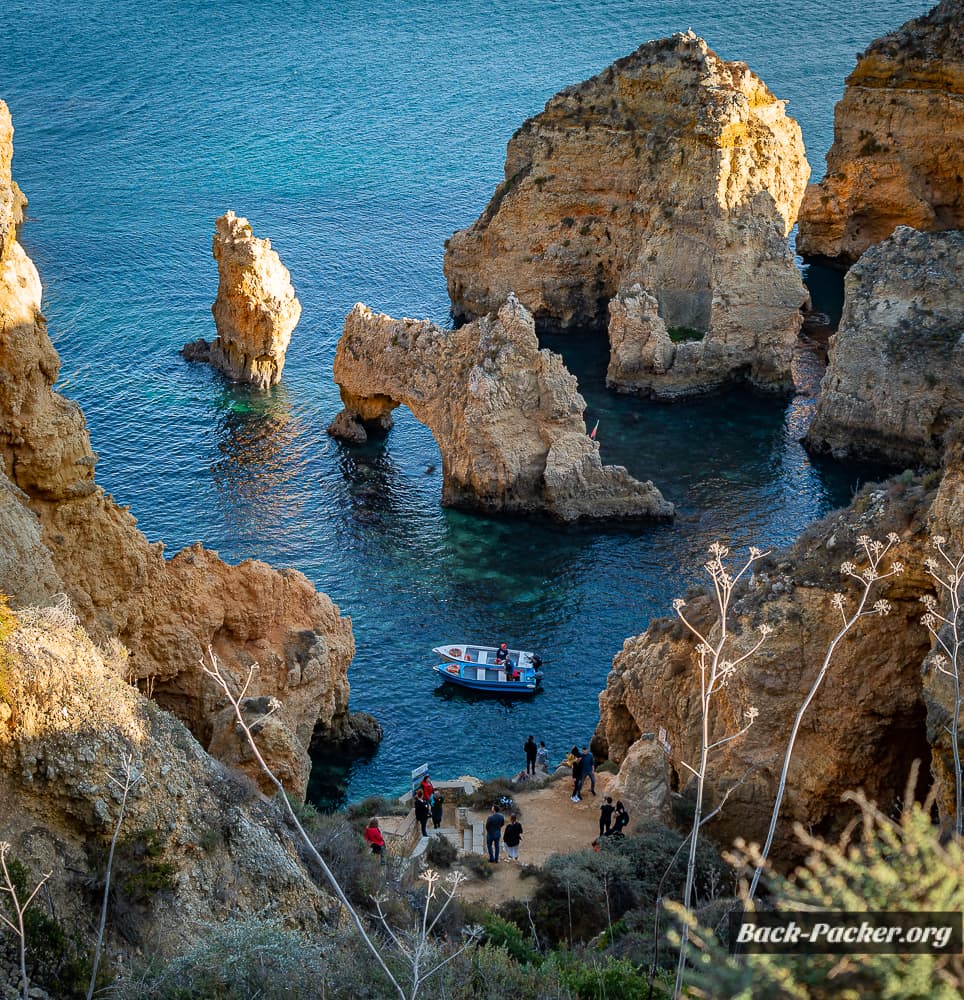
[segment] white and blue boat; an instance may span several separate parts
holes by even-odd
[[[467,689],[510,697],[534,694],[541,686],[543,674],[539,668],[542,662],[539,656],[531,652],[509,649],[507,657],[500,657],[500,662],[496,662],[498,647],[459,643],[435,647],[433,651],[446,661],[435,666],[436,672],[447,682]]]

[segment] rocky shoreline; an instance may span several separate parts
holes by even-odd
[[[0,799],[6,805],[0,835],[38,870],[91,871],[120,813],[111,778],[131,753],[148,779],[130,804],[134,854],[143,869],[157,838],[166,895],[153,906],[132,904],[125,926],[110,933],[118,956],[150,946],[173,955],[211,914],[254,914],[275,905],[288,923],[313,932],[338,908],[298,848],[227,699],[211,687],[203,667],[215,655],[243,695],[240,708],[270,765],[297,799],[305,797],[311,744],[378,742],[378,721],[350,712],[347,670],[355,651],[351,620],[301,573],[250,560],[232,567],[198,543],[169,558],[95,481],[96,461],[81,408],[54,390],[60,365],[42,313],[40,275],[18,241],[26,200],[12,177],[12,119],[0,101],[0,587],[13,612],[0,610]],[[787,244],[809,173],[799,128],[765,84],[742,63],[725,62],[691,32],[647,44],[590,80],[560,92],[509,142],[504,180],[475,224],[451,237],[444,268],[458,328],[381,315],[358,303],[346,319],[332,369],[344,406],[328,432],[350,445],[391,427],[393,409],[403,404],[432,431],[443,459],[442,504],[467,510],[558,519],[671,518],[675,510],[655,484],[603,463],[585,422],[585,401],[559,356],[538,347],[537,323],[561,330],[588,323],[610,340],[608,387],[669,400],[740,382],[786,389],[808,297]],[[901,477],[861,490],[850,506],[809,527],[794,545],[763,560],[735,603],[735,633],[745,635],[766,621],[777,637],[721,694],[721,732],[755,709],[759,722],[728,747],[708,786],[729,803],[708,829],[722,843],[762,836],[777,781],[781,741],[834,632],[838,569],[864,536],[889,534],[906,572],[887,588],[890,615],[850,636],[802,734],[777,842],[784,858],[793,858],[792,822],[832,835],[850,822],[839,796],[857,784],[887,809],[898,804],[914,757],[928,762],[943,818],[952,812],[951,692],[933,665],[935,648],[919,600],[935,591],[924,565],[934,537],[964,551],[964,316],[961,176],[947,166],[961,146],[961,2],[944,0],[934,11],[870,46],[847,83],[825,181],[808,189],[801,213],[800,250],[849,265],[845,306],[806,443],[814,452],[871,457],[909,468]],[[682,801],[693,792],[686,765],[700,750],[694,639],[676,622],[659,618],[623,645],[602,692],[594,749],[620,769],[612,785],[641,811],[654,799],[668,822],[667,784]],[[300,307],[280,259],[230,212],[218,221],[214,248],[221,272],[212,363],[263,388],[277,383]],[[70,876],[53,890],[61,915],[89,927],[87,876]],[[693,620],[713,625],[709,590],[687,596]],[[668,753],[651,738],[662,727],[670,734]]]

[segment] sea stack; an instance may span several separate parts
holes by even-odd
[[[964,258],[964,232],[923,233],[900,226],[891,237],[867,250],[846,275],[844,313],[833,340],[816,412],[806,438],[807,446],[816,451],[875,460],[910,468],[939,465],[954,426],[964,418]]]
[[[248,694],[281,701],[292,742],[283,753],[284,761],[297,759],[305,772],[312,739],[342,739],[352,734],[347,668],[355,652],[350,620],[302,574],[292,569],[278,571],[254,559],[230,566],[198,543],[166,559],[161,543],[150,544],[127,508],[118,505],[95,481],[96,460],[81,407],[54,390],[61,366],[41,310],[42,287],[38,272],[16,238],[26,201],[11,176],[12,128],[6,105],[0,100],[0,589],[16,608],[24,604],[48,605],[64,592],[82,624],[99,644],[118,639],[129,651],[124,678],[151,691],[155,702],[177,714],[205,747],[211,743],[215,716],[224,708],[201,669],[210,649],[240,684],[253,663],[259,664]],[[292,792],[303,795],[304,784],[293,783]]]
[[[183,353],[188,359],[208,361],[231,379],[266,389],[280,381],[291,335],[301,315],[301,307],[287,271],[268,239],[256,238],[248,221],[230,211],[216,220],[212,249],[219,270],[219,287],[212,310],[218,335],[212,344],[201,340],[185,346]]]
[[[493,311],[512,289],[540,325],[553,328],[606,327],[612,318],[613,352],[607,380],[613,388],[676,397],[708,390],[739,377],[773,388],[791,384],[790,360],[807,295],[787,244],[809,174],[800,129],[784,106],[745,64],[723,60],[691,32],[647,43],[591,79],[556,94],[542,113],[526,121],[508,143],[504,179],[477,222],[448,241],[444,265],[454,316],[466,319]]]
[[[589,437],[584,419],[585,402],[560,356],[539,348],[533,316],[510,294],[497,313],[449,331],[426,321],[389,318],[358,303],[347,317],[334,362],[334,375],[345,407],[328,430],[331,435],[356,441],[363,438],[365,423],[384,427],[393,408],[403,404],[432,431],[441,453],[443,476],[442,504],[471,510],[505,513],[545,513],[565,522],[586,518],[641,517],[671,518],[674,508],[651,482],[638,482],[622,467],[601,465],[598,443]]]
[[[807,257],[830,258],[848,267],[869,247],[887,238],[899,224],[927,232],[964,228],[964,174],[961,163],[964,146],[964,5],[961,0],[944,0],[926,15],[909,21],[898,30],[874,41],[859,58],[835,111],[834,142],[828,154],[826,175],[821,182],[808,188],[801,208],[797,249]]]

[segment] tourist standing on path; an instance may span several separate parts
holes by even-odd
[[[510,816],[510,822],[505,828],[503,835],[503,839],[508,857],[508,860],[518,862],[519,852],[519,846],[523,832],[523,828],[517,819],[517,815],[513,813]]]
[[[430,779],[430,775],[426,773],[421,781],[420,786],[424,797],[427,803],[430,803],[434,792],[434,786]]]
[[[536,761],[538,749],[532,735],[529,735],[523,747],[526,758],[526,775],[530,774],[534,775],[536,772]]]
[[[497,863],[499,860],[501,832],[506,820],[496,804],[492,804],[491,812],[485,822],[486,844],[490,863]]]
[[[430,809],[429,804],[425,797],[421,787],[415,791],[414,803],[415,817],[421,828],[421,836],[427,837],[427,829],[426,825],[430,814]]]
[[[380,829],[377,817],[373,817],[365,829],[363,835],[365,841],[370,845],[372,853],[378,855],[382,864],[385,864],[385,844],[383,835]]]
[[[614,811],[613,800],[611,796],[606,796],[603,803],[600,807],[600,813],[599,828],[600,836],[609,835],[611,831],[612,818]]]
[[[582,770],[582,755],[578,746],[574,746],[570,754],[572,761],[573,793],[571,797],[572,801],[577,802],[581,801],[581,790],[583,777]]]
[[[438,830],[442,824],[444,799],[441,792],[435,791],[430,801],[430,810],[434,829]]]
[[[591,751],[587,747],[583,747],[582,754],[582,780],[590,780],[591,795],[596,796],[595,784],[594,761],[594,757]]]
[[[624,836],[623,830],[628,824],[630,819],[629,814],[620,799],[618,800],[615,807],[615,811],[611,833],[612,836],[620,837]]]
[[[537,763],[546,774],[549,770],[549,753],[544,741],[540,741],[537,753]]]

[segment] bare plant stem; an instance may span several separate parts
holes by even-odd
[[[697,652],[700,683],[701,742],[698,768],[682,763],[696,778],[696,797],[693,820],[689,838],[689,852],[683,902],[685,909],[691,912],[696,869],[696,859],[710,753],[746,733],[757,713],[751,708],[746,723],[740,730],[715,741],[711,741],[711,700],[739,666],[756,653],[772,630],[766,625],[760,627],[760,639],[746,652],[730,660],[727,655],[730,635],[728,618],[732,596],[738,582],[764,554],[754,548],[750,548],[750,556],[738,572],[730,575],[723,561],[728,554],[726,547],[716,543],[710,549],[711,559],[704,565],[713,582],[718,614],[718,635],[713,643],[688,620],[682,610],[686,603],[681,600],[674,601],[674,608],[683,623],[698,641]],[[684,922],[673,998],[678,998],[681,993],[686,962],[686,951],[689,927]]]
[[[0,913],[0,921],[13,931],[19,942],[19,960],[23,1000],[29,1000],[29,982],[26,967],[26,941],[24,915],[39,890],[49,878],[51,873],[44,874],[25,901],[21,903],[7,865],[7,858],[11,845],[4,841],[0,845],[0,868],[2,872],[4,884],[0,886],[0,890],[10,894],[12,911],[17,923],[12,922],[5,914]]]
[[[123,821],[129,795],[134,786],[140,781],[143,775],[134,767],[133,754],[129,754],[122,764],[121,771],[123,781],[112,775],[108,775],[110,781],[123,792],[117,818],[109,850],[106,868],[103,898],[91,974],[86,1000],[92,1000],[100,961],[108,908],[113,861],[117,842]]]
[[[821,667],[795,717],[788,741],[766,839],[747,894],[746,905],[751,906],[772,845],[786,788],[789,769],[795,745],[804,716],[815,697],[828,671],[834,654],[840,642],[861,618],[872,615],[886,615],[891,608],[886,601],[877,601],[871,610],[865,610],[876,583],[903,572],[903,566],[898,562],[893,563],[889,571],[883,573],[880,569],[883,558],[899,538],[891,534],[886,545],[862,535],[857,541],[868,561],[868,566],[859,573],[852,563],[845,563],[840,569],[845,575],[861,582],[862,588],[855,611],[849,616],[845,613],[843,594],[835,594],[833,603],[841,614],[842,626],[829,644]]]
[[[951,725],[946,728],[951,740],[955,777],[955,832],[959,839],[962,835],[962,812],[964,808],[964,795],[962,791],[962,768],[959,743],[962,700],[960,670],[964,642],[962,614],[962,591],[964,587],[964,554],[955,559],[944,550],[945,540],[942,536],[934,536],[933,543],[941,559],[927,558],[924,565],[935,582],[948,610],[947,616],[942,613],[940,604],[931,594],[921,598],[927,610],[921,621],[929,630],[935,642],[935,655],[932,661],[938,671],[951,679],[954,693]]]
[[[385,962],[365,928],[359,915],[347,898],[335,876],[308,836],[293,810],[281,782],[266,763],[243,716],[240,706],[253,677],[257,664],[252,666],[240,691],[235,695],[213,650],[208,648],[210,666],[202,661],[202,669],[220,688],[234,709],[236,719],[262,771],[280,794],[288,821],[294,826],[306,848],[323,872],[335,895],[351,917],[361,938],[387,977],[394,990],[403,1000],[407,1000],[405,992]]]

